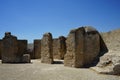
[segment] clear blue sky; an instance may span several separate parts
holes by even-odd
[[[53,36],[53,37],[57,37],[63,35],[63,36],[67,36],[70,30],[81,26],[91,26],[95,27],[98,31],[102,32],[109,31],[115,29],[120,28],[120,0],[0,0],[0,38],[1,40],[4,35],[4,32],[9,31],[14,35],[15,35],[19,38],[17,39],[26,39],[30,42],[33,42],[34,39],[41,39],[44,33],[49,32],[51,32]]]

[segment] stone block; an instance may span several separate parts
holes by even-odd
[[[41,41],[41,62],[44,63],[52,64],[53,62],[53,49],[52,42],[53,44],[52,35],[51,33],[45,33],[43,36],[42,40]]]
[[[76,68],[81,67],[83,67],[84,63],[83,65],[84,61],[84,37],[85,31],[83,27],[80,28],[69,31],[71,32],[69,34],[66,41],[67,51],[64,58],[64,64],[65,66],[74,67],[78,67]]]
[[[59,39],[59,44],[58,48],[59,52],[58,51],[60,58],[60,59],[64,59],[64,57],[66,53],[66,41],[65,43],[66,39],[64,36],[60,36]]]
[[[10,32],[6,32],[5,35],[5,36],[2,40],[2,63],[19,63],[23,62],[23,54],[25,54],[27,50],[27,40],[17,40],[17,37],[12,35],[11,34]]]
[[[33,54],[34,58],[35,59],[40,59],[41,57],[41,40],[34,40],[34,56]]]
[[[56,59],[60,59],[59,52],[59,46],[58,48],[59,44],[58,38],[54,38],[53,41],[53,58]]]
[[[61,36],[58,38],[53,39],[53,55],[55,59],[64,59],[64,56],[66,52],[66,41],[65,43],[66,39],[64,36]]]
[[[25,63],[30,63],[31,62],[30,58],[31,60],[30,55],[31,54],[24,54],[22,58],[22,62]]]
[[[27,52],[27,40],[17,40],[18,42],[18,53],[17,55],[21,60],[24,53],[25,55]]]
[[[66,41],[67,51],[65,55],[64,64],[66,66],[74,67],[78,68],[92,65],[94,61],[95,60],[97,59],[100,52],[100,40],[98,31],[91,27],[81,27],[70,31],[69,35],[68,36]]]
[[[100,57],[98,56],[100,52],[100,36],[97,30],[96,30],[92,27],[85,27],[85,34],[84,39],[85,37],[84,42],[84,47],[85,45],[84,50],[84,57],[85,55],[84,60],[84,65],[88,66],[93,64],[94,61],[98,61],[96,60]]]
[[[0,40],[0,58],[1,60],[2,50],[2,40]]]
[[[15,62],[19,62],[20,59],[19,59],[17,55],[18,51],[18,44],[17,37],[16,37],[12,35],[11,34],[10,32],[6,32],[5,35],[4,39],[3,37],[2,48],[2,63],[10,63],[8,62],[12,63]]]

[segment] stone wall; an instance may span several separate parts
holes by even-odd
[[[64,36],[60,36],[59,39],[59,45],[58,49],[59,51],[60,59],[64,59],[64,57],[66,53],[66,41],[65,43],[66,39]]]
[[[56,59],[60,59],[59,52],[58,47],[59,49],[58,45],[59,47],[59,42],[58,38],[54,38],[53,41],[53,58]]]
[[[52,34],[50,33],[45,33],[43,36],[42,40],[41,41],[41,61],[42,63],[46,63],[50,64],[53,63],[53,49],[52,45],[53,41],[52,38]]]
[[[58,38],[53,39],[53,55],[54,59],[64,59],[64,56],[66,52],[66,41],[65,43],[66,39],[64,36],[61,36]]]
[[[83,60],[84,62],[83,58],[84,59],[83,53],[84,55],[84,37],[83,37],[85,33],[83,26],[82,28],[71,30],[68,36],[66,41],[67,51],[64,58],[64,64],[65,66],[76,67],[82,67],[83,65]]]
[[[0,58],[1,60],[1,56],[2,52],[1,53],[2,49],[2,40],[0,40]]]
[[[34,58],[35,59],[40,59],[41,57],[41,40],[34,40],[34,56],[33,54]]]
[[[17,58],[20,56],[17,55],[18,49],[18,44],[17,37],[16,37],[12,35],[10,34],[12,33],[5,33],[5,37],[3,39],[2,44],[3,42],[2,49],[2,63],[6,63],[11,62],[9,63],[18,62],[20,61],[20,58]]]
[[[76,67],[76,68],[83,67],[91,65],[93,61],[97,59],[100,52],[100,41],[98,32],[93,28],[91,27],[80,27],[80,28],[72,30],[70,32],[67,38],[66,42],[67,48],[67,52],[65,56],[64,63],[65,66]]]
[[[25,61],[25,62],[30,62],[30,60],[29,61],[25,61],[24,57],[22,56],[27,53],[26,51],[27,51],[27,40],[17,40],[17,37],[12,35],[12,36],[10,32],[7,32],[5,33],[5,37],[2,39],[2,63],[20,63]],[[30,56],[25,56],[26,60],[30,59]],[[24,59],[24,61],[23,60]],[[28,54],[29,55],[29,54]],[[28,58],[27,58],[28,57]]]
[[[84,47],[85,45],[84,50],[85,55],[83,56],[85,56],[84,59],[84,66],[86,66],[93,65],[97,63],[100,51],[100,36],[98,32],[98,30],[97,32],[94,28],[90,27],[85,27],[85,32],[86,32],[84,37],[85,39]]]
[[[18,42],[18,52],[19,56],[24,56],[22,55],[27,53],[27,40],[17,40]]]

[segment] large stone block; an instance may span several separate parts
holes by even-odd
[[[27,53],[27,40],[18,40],[18,54],[17,54],[19,58],[22,58],[23,54]]]
[[[0,58],[1,60],[1,56],[2,52],[1,53],[2,49],[2,40],[0,40]]]
[[[93,61],[97,61],[97,60],[99,56],[98,56],[100,52],[100,36],[98,32],[98,31],[91,27],[85,27],[85,34],[84,39],[85,37],[84,47],[85,45],[84,50],[84,57],[85,55],[84,60],[84,64],[85,66],[94,65],[94,62],[96,65],[96,62]]]
[[[53,58],[56,59],[60,59],[60,57],[58,53],[59,53],[58,47],[59,49],[58,45],[59,47],[59,42],[58,38],[54,38],[53,41]]]
[[[66,52],[66,41],[65,43],[66,38],[63,36],[58,37],[60,38],[53,39],[53,57],[56,59],[64,59],[64,56]]]
[[[42,63],[46,63],[50,64],[53,63],[53,49],[52,42],[53,44],[52,38],[52,34],[51,33],[47,33],[45,34],[44,34],[42,39],[41,42],[41,61]]]
[[[20,59],[16,57],[19,57],[17,56],[18,50],[18,44],[17,37],[16,37],[10,34],[12,33],[8,32],[6,34],[5,32],[5,37],[3,38],[2,47],[2,63],[6,63],[10,62],[11,63],[20,61],[18,60]]]
[[[64,59],[64,57],[66,53],[66,41],[65,43],[66,39],[64,36],[60,36],[59,39],[59,44],[58,48],[59,52],[58,51],[60,58],[60,59]]]
[[[64,65],[66,66],[75,67],[83,67],[84,59],[84,55],[83,57],[84,51],[84,37],[85,31],[83,27],[76,29],[70,31],[70,32],[68,36],[66,41],[67,51],[65,55],[64,61]]]
[[[17,40],[17,37],[16,37],[12,35],[11,34],[10,32],[6,32],[5,35],[5,36],[2,41],[2,63],[19,63],[23,62],[23,60],[24,56],[23,56],[26,52],[27,54],[26,50],[27,52],[27,40]]]
[[[33,55],[35,59],[40,59],[41,57],[41,40],[34,40],[34,55]]]
[[[67,38],[66,42],[67,48],[67,52],[65,56],[64,63],[65,66],[76,67],[76,68],[88,66],[92,64],[94,60],[96,60],[98,57],[100,50],[100,41],[98,32],[93,28],[91,27],[80,27],[80,28],[72,30],[70,32]]]

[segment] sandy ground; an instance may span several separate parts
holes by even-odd
[[[120,76],[107,75],[99,74],[98,74],[94,71],[90,69],[78,68],[74,68],[66,67],[65,68],[63,64],[44,64],[39,61],[41,60],[32,60],[32,63],[28,64],[4,64],[0,63],[0,80],[120,80]]]

